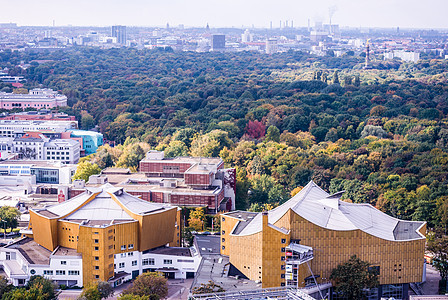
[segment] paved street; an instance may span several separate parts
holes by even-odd
[[[426,281],[422,286],[423,291],[424,295],[437,295],[438,293],[438,287],[439,281],[441,278],[438,271],[433,267],[431,265],[427,264],[426,271]]]

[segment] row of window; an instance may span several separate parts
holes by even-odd
[[[80,271],[78,270],[68,270],[68,275],[80,275]],[[55,274],[58,275],[66,275],[66,271],[64,270],[56,270]],[[54,274],[53,270],[44,270],[43,273],[45,275],[52,275]]]
[[[134,247],[134,245],[133,244],[129,244],[128,247],[128,249],[133,249]],[[122,245],[121,248],[121,250],[126,250],[126,245]]]

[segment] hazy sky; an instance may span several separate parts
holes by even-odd
[[[51,25],[54,19],[57,26],[72,24],[73,25],[106,26],[117,24],[131,26],[165,26],[167,22],[172,26],[183,24],[188,27],[193,26],[204,26],[207,22],[212,27],[248,27],[253,25],[257,27],[269,27],[271,20],[275,28],[279,26],[279,20],[294,20],[294,26],[306,26],[308,18],[313,22],[317,20],[328,22],[330,8],[334,9],[333,23],[343,26],[422,28],[448,28],[448,19],[446,15],[448,8],[448,0],[312,0],[308,1],[298,0],[138,0],[22,0],[18,1],[6,0],[0,0],[0,23],[13,22],[19,25]]]

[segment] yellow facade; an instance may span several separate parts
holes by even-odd
[[[358,229],[345,231],[331,230],[316,225],[305,219],[290,209],[274,224],[275,228],[268,226],[267,215],[263,216],[263,222],[262,231],[249,235],[231,235],[240,219],[230,213],[222,216],[221,228],[223,232],[221,244],[221,254],[229,256],[230,263],[250,279],[262,281],[263,288],[277,287],[286,281],[281,277],[284,272],[282,268],[285,264],[281,257],[286,254],[280,250],[289,244],[291,240],[300,240],[300,244],[308,246],[313,248],[314,257],[309,263],[314,275],[319,275],[318,283],[329,281],[331,271],[338,265],[347,261],[354,253],[361,259],[368,262],[373,266],[380,266],[379,284],[394,284],[414,282],[421,282],[423,273],[423,259],[425,244],[425,238],[411,240],[397,241],[391,241],[379,238]],[[299,286],[303,287],[305,283],[305,278],[311,275],[307,265],[303,264],[299,268],[298,277]],[[418,230],[423,234],[426,230],[426,225]],[[289,231],[287,235],[277,228]]]
[[[241,235],[232,235],[231,233],[239,219],[224,215],[225,221],[221,221],[221,228],[225,233],[221,239],[221,254],[230,253],[230,263],[243,273],[247,277],[252,280],[262,281],[263,287],[273,287],[280,286],[284,279],[281,275],[286,273],[282,267],[284,261],[281,259],[285,257],[285,248],[289,243],[289,233],[269,225],[267,215],[263,215],[262,220],[262,231],[251,235],[239,236]]]
[[[118,204],[133,219],[120,221],[111,220],[105,225],[98,225],[80,220],[75,221],[63,219],[68,215],[80,209],[95,198],[98,193],[91,196],[81,205],[74,210],[70,211],[63,215],[55,215],[45,210],[30,211],[30,228],[34,234],[30,235],[40,245],[51,251],[60,246],[75,249],[82,254],[83,262],[83,281],[84,285],[100,280],[107,281],[114,276],[114,255],[132,251],[143,251],[169,244],[180,245],[180,227],[174,224],[180,224],[180,212],[177,207],[168,207],[148,213],[135,213],[122,204],[114,194],[110,193],[110,199]]]
[[[340,231],[326,229],[318,226],[306,220],[291,210],[274,225],[281,226],[289,224],[291,232],[291,239],[301,239],[300,243],[314,248],[314,259],[309,263],[314,273],[320,275],[319,280],[328,280],[332,269],[348,260],[355,253],[360,259],[368,262],[373,266],[380,266],[380,272],[379,279],[381,284],[393,284],[415,282],[421,282],[423,273],[423,257],[425,246],[425,239],[421,239],[408,241],[389,241],[368,234],[360,230]]]

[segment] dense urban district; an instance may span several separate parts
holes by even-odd
[[[311,28],[296,28],[286,21],[281,28],[257,29],[170,28],[132,28],[25,27],[0,23],[0,214],[3,237],[0,253],[0,293],[4,299],[101,299],[112,297],[123,299],[266,299],[418,299],[419,294],[445,294],[448,274],[448,57],[447,32],[431,30],[345,29],[333,24],[317,24]],[[440,283],[428,293],[427,275],[435,268],[441,275]]]

